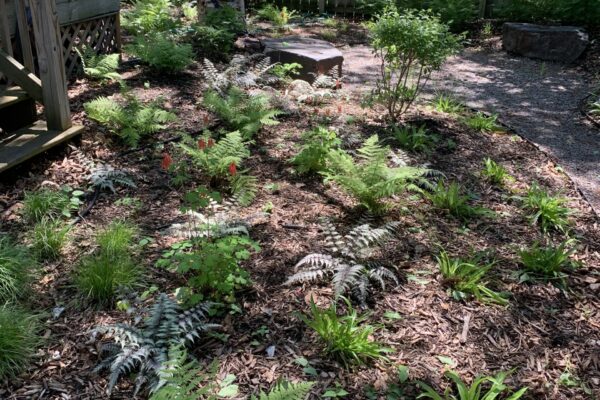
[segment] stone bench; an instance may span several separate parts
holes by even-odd
[[[503,45],[504,49],[510,52],[530,58],[552,61],[556,61],[570,63],[576,60],[583,52],[586,48],[589,42],[588,34],[581,28],[568,26],[547,26],[524,23],[505,23],[503,26]]]
[[[297,78],[311,82],[315,79],[315,75],[328,73],[332,68],[337,66],[340,77],[342,73],[343,54],[330,43],[322,40],[293,36],[274,39],[267,39],[263,41],[265,55],[269,56],[272,62],[287,63],[297,63],[303,66]]]

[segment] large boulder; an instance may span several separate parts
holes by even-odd
[[[576,60],[583,52],[586,48],[589,42],[588,34],[581,28],[569,26],[547,26],[524,23],[505,23],[503,26],[503,46],[505,50],[527,57],[551,61],[556,61],[570,63]]]
[[[273,39],[267,39],[262,42],[265,47],[264,53],[271,58],[271,62],[290,63],[298,63],[303,67],[298,78],[311,82],[315,79],[315,75],[324,74],[330,71],[333,67],[337,67],[340,77],[342,72],[343,54],[336,48],[331,43],[321,40],[295,36]]]

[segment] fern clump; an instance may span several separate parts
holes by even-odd
[[[157,132],[165,128],[167,123],[175,121],[177,119],[176,115],[161,108],[159,104],[160,100],[144,104],[132,94],[124,93],[125,101],[121,103],[106,97],[101,97],[84,104],[85,111],[90,118],[108,127],[110,131],[118,135],[124,140],[126,144],[132,147],[136,147],[144,136]]]
[[[222,96],[214,90],[209,90],[204,93],[203,105],[218,116],[229,129],[239,131],[244,139],[250,139],[260,130],[263,125],[267,125],[272,126],[280,123],[273,118],[279,115],[281,111],[269,108],[269,100],[266,96],[256,95],[249,95],[242,90],[236,87],[232,87]]]
[[[183,153],[189,157],[192,164],[211,179],[212,186],[220,186],[224,183],[228,185],[232,193],[237,199],[241,205],[249,205],[257,193],[257,179],[241,169],[243,161],[250,156],[247,142],[237,130],[227,134],[217,142],[211,138],[208,132],[197,141],[188,136],[184,137],[182,142],[178,144]]]
[[[0,307],[0,379],[15,377],[26,369],[35,354],[37,345],[41,342],[38,333],[40,327],[39,318],[24,311],[4,305]]]
[[[137,35],[142,35],[154,32],[162,32],[176,28],[178,24],[171,14],[173,10],[173,3],[169,0],[135,0],[132,9],[124,10],[122,14],[122,24],[124,28]]]
[[[134,43],[126,48],[128,52],[138,57],[152,68],[161,73],[177,73],[183,71],[193,62],[194,56],[194,52],[191,44],[183,44],[179,43],[164,33],[155,33],[144,36],[140,36],[135,39]]]
[[[92,187],[96,190],[102,191],[107,189],[113,193],[116,193],[116,185],[134,188],[137,186],[125,171],[118,169],[116,169],[110,165],[104,164],[99,164],[92,171],[88,178]]]
[[[82,51],[77,48],[74,49],[80,57],[82,64],[84,74],[88,77],[92,79],[103,81],[107,80],[121,82],[122,78],[120,74],[116,72],[119,66],[120,54],[112,54],[102,55],[98,54],[92,49],[86,46]]]
[[[267,393],[261,391],[258,397],[252,395],[251,400],[305,400],[314,384],[313,382],[301,382],[295,383],[284,381],[282,381],[275,384],[275,386]]]
[[[387,165],[390,149],[379,144],[378,136],[374,135],[367,139],[361,148],[356,151],[360,162],[355,162],[353,158],[346,152],[342,150],[330,150],[327,160],[327,169],[322,173],[327,181],[333,181],[354,197],[371,212],[379,213],[388,206],[384,203],[384,199],[407,190],[422,192],[422,188],[431,188],[431,184],[426,178],[434,173],[431,169],[403,165],[396,167],[388,167]]]
[[[338,147],[341,143],[335,132],[322,127],[318,127],[314,129],[303,133],[302,138],[304,144],[301,151],[291,160],[296,166],[299,173],[321,172],[325,170],[328,155],[331,150]]]
[[[201,334],[218,326],[207,322],[207,314],[211,305],[204,303],[185,311],[180,308],[176,302],[164,294],[160,294],[150,309],[146,318],[140,327],[123,324],[97,327],[93,332],[111,337],[115,342],[103,345],[101,351],[102,360],[95,370],[98,372],[106,369],[110,371],[107,393],[111,393],[118,381],[124,376],[137,372],[134,397],[145,386],[152,394],[158,391],[167,384],[164,373],[169,369],[168,360],[173,359],[169,355],[172,347],[184,347],[191,344],[200,338]]]
[[[9,301],[13,301],[24,295],[32,278],[33,271],[36,265],[35,261],[26,247],[19,246],[15,244],[7,237],[0,237],[0,303],[4,304]]]
[[[232,87],[243,88],[250,88],[262,85],[270,85],[278,82],[279,78],[272,74],[274,68],[279,64],[272,64],[270,57],[265,57],[261,54],[251,56],[235,55],[226,67],[221,71],[209,60],[205,58],[203,64],[201,71],[209,88],[214,91],[218,92],[224,98]]]
[[[394,272],[380,262],[370,257],[374,247],[384,244],[387,240],[391,239],[399,225],[399,222],[390,222],[378,228],[373,228],[367,223],[359,225],[343,236],[339,234],[335,226],[330,221],[325,221],[323,227],[326,237],[325,243],[326,253],[311,253],[300,260],[294,267],[296,272],[286,280],[286,284],[321,280],[326,277],[331,277],[335,293],[338,296],[350,291],[361,303],[365,303],[369,294],[373,291],[373,283],[377,284],[381,289],[385,290],[387,279],[397,286],[398,280]]]

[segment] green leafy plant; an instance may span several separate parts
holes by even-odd
[[[310,315],[300,315],[301,320],[316,332],[325,345],[325,352],[347,367],[354,364],[363,365],[375,360],[386,359],[385,354],[392,351],[379,343],[371,340],[370,338],[376,330],[373,326],[363,323],[368,319],[364,316],[359,316],[347,301],[347,314],[338,317],[336,303],[331,304],[328,309],[319,309],[311,298]]]
[[[207,322],[207,313],[212,305],[204,303],[187,310],[182,310],[175,301],[164,294],[160,294],[149,311],[143,323],[140,327],[124,324],[96,327],[94,333],[112,338],[115,343],[106,343],[102,345],[100,352],[102,359],[94,371],[99,372],[106,369],[110,371],[107,393],[110,394],[119,380],[124,376],[137,372],[135,383],[134,397],[145,386],[152,394],[156,392],[167,383],[164,377],[165,370],[170,366],[166,362],[170,359],[169,352],[174,347],[187,347],[200,338],[201,334],[218,326]]]
[[[83,51],[76,47],[74,48],[81,60],[84,74],[89,78],[102,81],[108,80],[121,82],[122,78],[120,74],[116,72],[119,66],[120,54],[104,54],[106,55],[97,54],[91,47],[84,46]]]
[[[481,112],[477,112],[476,114],[471,115],[464,118],[464,123],[472,129],[482,132],[491,132],[496,131],[501,129],[501,126],[497,122],[498,115],[493,114],[488,116]]]
[[[295,10],[288,10],[288,8],[284,6],[281,9],[275,5],[267,4],[257,11],[257,18],[268,21],[273,23],[276,27],[280,29],[284,27],[288,24],[290,19],[295,16],[296,12]]]
[[[276,76],[280,79],[285,81],[290,80],[295,76],[297,76],[302,68],[302,65],[297,63],[287,63],[281,64],[277,63],[271,70],[271,73]]]
[[[310,131],[307,131],[302,134],[303,145],[300,152],[292,159],[292,163],[294,163],[299,173],[323,172],[326,168],[327,162],[327,158],[331,149],[339,147],[341,143],[334,130],[332,131],[320,126]]]
[[[223,6],[212,10],[211,10],[204,16],[203,23],[207,26],[228,31],[235,35],[243,33],[246,29],[244,18],[238,10],[229,6]]]
[[[494,11],[497,16],[504,19],[519,22],[550,22],[555,23],[560,22],[564,24],[582,24],[592,26],[600,19],[600,10],[593,1],[583,0],[509,0],[498,4]]]
[[[177,21],[172,17],[173,6],[170,0],[137,0],[133,2],[133,7],[122,12],[122,26],[136,35],[142,35],[154,32],[162,32],[176,28],[178,25]]]
[[[439,93],[435,98],[433,102],[434,107],[437,111],[445,113],[454,115],[459,114],[463,112],[465,108],[463,104],[450,95],[442,93]]]
[[[276,383],[274,387],[267,393],[261,391],[258,397],[253,395],[251,396],[251,400],[305,400],[314,384],[313,382],[302,382],[294,383],[285,381],[281,381]]]
[[[23,202],[22,214],[25,220],[30,224],[38,222],[45,218],[57,218],[61,216],[65,216],[69,217],[72,206],[69,196],[69,192],[66,190],[41,189],[33,192],[25,192]]]
[[[547,233],[552,230],[556,230],[561,232],[566,233],[570,224],[569,217],[572,212],[566,205],[567,199],[563,197],[558,197],[552,196],[535,183],[533,183],[525,196],[521,198],[524,208],[532,213],[527,216],[531,222],[540,226],[542,232]]]
[[[476,2],[472,0],[433,0],[429,2],[429,6],[434,12],[439,14],[442,21],[446,23],[455,31],[466,27],[467,24],[475,20],[477,16]]]
[[[216,114],[225,124],[230,129],[239,131],[245,139],[250,139],[260,130],[263,125],[268,125],[272,126],[280,123],[274,119],[281,111],[270,108],[268,98],[260,95],[254,96],[250,96],[242,90],[236,87],[231,87],[223,97],[213,90],[209,90],[204,93],[203,101],[203,105]]]
[[[191,25],[191,27],[187,35],[189,38],[195,51],[203,57],[209,58],[215,60],[226,60],[234,50],[235,35],[228,30],[216,27],[198,24]]]
[[[447,187],[441,179],[433,190],[433,192],[427,195],[434,206],[439,209],[447,211],[451,215],[457,218],[465,221],[472,217],[479,216],[492,215],[491,211],[481,207],[477,207],[469,205],[469,196],[461,194],[461,188],[459,184],[455,182],[451,182]]]
[[[257,193],[257,181],[254,176],[247,174],[246,170],[241,169],[243,161],[251,155],[248,147],[248,143],[242,136],[238,130],[227,134],[217,141],[211,138],[209,131],[197,141],[188,136],[184,136],[183,141],[177,145],[190,159],[191,163],[211,178],[211,187],[221,187],[225,182],[241,205],[247,205],[251,203]]]
[[[561,243],[557,246],[543,246],[538,242],[534,243],[531,247],[522,249],[518,253],[522,265],[524,269],[519,272],[520,282],[537,280],[554,282],[560,286],[565,286],[566,282],[566,270],[572,270],[578,267],[579,263],[571,259],[576,250],[576,241],[572,238]]]
[[[30,254],[29,250],[25,247],[17,245],[6,236],[0,238],[0,303],[4,304],[9,301],[14,301],[26,293],[30,282],[31,282],[36,263]]]
[[[100,253],[112,258],[116,258],[130,255],[132,246],[138,230],[133,226],[125,222],[119,221],[114,221],[105,229],[99,232],[96,237],[96,243],[99,247]]]
[[[162,100],[159,99],[144,105],[137,97],[130,93],[125,93],[124,98],[125,101],[121,103],[106,97],[100,97],[84,104],[84,107],[88,117],[108,127],[110,131],[116,134],[124,140],[127,145],[136,147],[144,136],[157,132],[165,128],[167,123],[175,121],[177,119],[176,115],[163,109],[159,105]]]
[[[408,110],[428,80],[432,71],[439,69],[448,56],[452,55],[458,50],[460,38],[450,33],[448,27],[440,22],[439,18],[425,11],[418,11],[410,10],[399,12],[396,7],[389,6],[380,14],[375,22],[368,24],[372,37],[372,44],[375,53],[381,60],[381,73],[378,79],[376,88],[371,94],[369,103],[378,103],[384,105],[391,120],[396,121],[402,114]]]
[[[600,115],[600,100],[597,101],[590,104],[590,108],[589,112],[594,115]]]
[[[32,249],[39,259],[43,259],[54,260],[60,257],[62,249],[66,243],[68,233],[70,229],[68,225],[66,226],[60,221],[44,217],[34,225],[32,232]]]
[[[291,284],[302,282],[321,280],[325,277],[331,277],[335,293],[338,296],[350,291],[361,303],[365,303],[369,294],[373,292],[372,283],[376,283],[383,291],[386,287],[385,280],[387,280],[398,286],[398,280],[395,274],[382,262],[372,258],[371,254],[375,247],[383,244],[392,237],[399,225],[397,222],[390,222],[378,228],[371,227],[368,223],[360,224],[343,236],[337,230],[331,222],[325,220],[322,225],[326,236],[325,245],[328,253],[311,253],[300,260],[294,267],[295,273],[287,279],[286,284]]]
[[[507,305],[508,301],[505,296],[488,288],[487,284],[484,280],[485,276],[495,263],[493,262],[488,262],[481,266],[482,261],[481,257],[475,257],[468,260],[457,258],[451,259],[444,250],[436,258],[441,274],[446,284],[451,288],[452,296],[457,300],[465,300],[472,296],[478,300],[483,302],[494,303],[502,305]]]
[[[509,395],[511,389],[503,383],[512,371],[499,373],[494,376],[482,376],[478,377],[472,382],[471,386],[467,386],[456,372],[452,371],[446,371],[445,376],[451,379],[455,384],[458,390],[458,397],[451,393],[450,389],[446,391],[441,395],[430,386],[420,381],[419,385],[424,391],[416,399],[425,398],[436,400],[493,400],[502,395],[504,400],[519,400],[525,393],[528,388],[523,388]],[[483,386],[487,384],[491,384],[488,389]]]
[[[40,326],[38,317],[18,309],[4,305],[0,307],[0,378],[4,379],[9,378],[14,378],[27,368],[36,351],[36,347],[40,344],[40,339],[38,333]]]
[[[387,166],[390,149],[379,144],[378,136],[374,135],[365,141],[362,147],[357,150],[357,155],[360,161],[358,163],[345,151],[338,149],[330,150],[327,160],[327,169],[322,172],[326,182],[334,182],[354,197],[371,212],[379,213],[387,208],[384,199],[405,191],[422,192],[422,188],[430,189],[431,185],[427,178],[435,172],[426,168],[403,165],[391,168]]]
[[[94,190],[99,192],[108,190],[114,194],[117,186],[121,186],[131,188],[136,188],[136,185],[127,172],[119,169],[116,169],[110,165],[106,164],[97,164],[88,177],[91,185]]]
[[[177,73],[183,71],[193,62],[194,56],[194,52],[191,44],[183,44],[179,43],[166,34],[158,32],[142,36],[136,37],[133,43],[126,47],[126,51],[138,57],[156,71],[163,73]]]
[[[502,187],[508,182],[514,181],[514,177],[510,176],[505,168],[488,157],[489,158],[484,159],[484,163],[483,169],[481,172],[481,176],[488,180],[492,184]]]
[[[394,126],[392,132],[393,135],[403,149],[413,152],[430,152],[435,144],[438,138],[434,135],[427,131],[426,126],[416,126],[408,125],[406,126]]]

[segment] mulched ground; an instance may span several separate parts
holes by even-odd
[[[260,179],[261,189],[252,206],[239,211],[246,216],[260,211],[270,201],[273,206],[271,217],[257,221],[250,235],[261,243],[262,251],[246,263],[254,284],[237,296],[243,313],[219,319],[226,342],[209,338],[193,351],[202,361],[219,360],[219,377],[235,373],[242,397],[269,387],[279,378],[316,381],[315,396],[338,383],[351,394],[346,398],[361,399],[368,384],[381,391],[396,380],[395,365],[408,365],[411,380],[423,380],[443,388],[449,384],[442,376],[445,366],[439,356],[449,357],[463,378],[515,368],[510,385],[530,387],[525,399],[587,399],[600,397],[600,300],[600,225],[593,212],[555,162],[530,143],[513,134],[499,132],[488,134],[470,131],[454,119],[423,106],[414,110],[406,119],[422,123],[442,138],[434,153],[414,156],[415,162],[425,163],[464,185],[475,197],[474,203],[496,211],[496,218],[475,219],[464,224],[434,209],[427,201],[409,196],[397,196],[397,207],[384,218],[403,223],[399,237],[381,250],[398,269],[403,283],[394,290],[377,295],[369,311],[372,323],[381,325],[374,338],[395,349],[389,361],[348,371],[324,357],[319,342],[295,314],[306,311],[311,296],[324,305],[333,297],[327,286],[286,287],[281,285],[301,256],[324,248],[318,219],[331,216],[342,231],[351,228],[360,216],[351,198],[335,188],[323,185],[318,177],[299,177],[287,162],[296,153],[300,132],[320,124],[335,126],[348,147],[376,132],[384,136],[379,112],[359,108],[359,96],[350,92],[318,110],[303,106],[300,115],[281,118],[281,125],[265,128],[256,139],[247,167]],[[0,230],[23,237],[25,228],[18,212],[24,191],[47,185],[66,185],[86,189],[90,161],[102,161],[130,172],[139,187],[103,195],[86,219],[73,229],[72,240],[60,262],[44,262],[30,307],[48,312],[57,305],[67,308],[58,319],[48,317],[43,335],[45,340],[31,369],[20,378],[0,385],[0,399],[104,399],[105,377],[90,374],[97,361],[97,344],[90,339],[89,330],[96,325],[130,321],[123,312],[85,308],[71,286],[72,272],[82,254],[90,251],[94,233],[111,221],[125,218],[139,225],[144,235],[156,239],[137,256],[147,270],[148,282],[168,291],[181,284],[183,279],[153,265],[168,243],[158,229],[181,219],[177,210],[186,189],[173,189],[165,172],[160,169],[161,147],[130,152],[102,128],[86,119],[81,105],[94,97],[118,92],[117,85],[101,87],[81,80],[69,86],[75,122],[87,125],[82,138],[68,146],[54,150],[2,176],[0,187]],[[515,250],[541,239],[538,229],[529,224],[514,195],[522,194],[534,180],[553,192],[567,196],[574,211],[573,232],[580,242],[576,258],[585,265],[569,276],[569,291],[562,292],[548,284],[518,284],[512,273],[518,269]],[[434,259],[441,245],[455,257],[486,249],[494,253],[498,261],[493,271],[495,289],[512,292],[509,308],[451,300],[439,276]],[[160,141],[174,136],[177,131],[201,132],[207,113],[196,105],[204,88],[198,68],[176,77],[151,76],[141,69],[132,67],[125,73],[129,85],[146,99],[162,96],[179,117],[177,124],[154,138]],[[485,156],[503,164],[516,179],[510,190],[498,190],[481,179],[478,172]],[[304,356],[318,372],[318,377],[306,376],[294,359]],[[141,209],[115,205],[116,200],[125,196],[136,197],[142,201]],[[131,399],[131,386],[124,380],[112,398]],[[567,371],[577,382],[567,386],[560,378]],[[402,318],[391,320],[383,316],[386,311],[398,312]],[[406,389],[407,400],[416,397],[411,384]],[[269,357],[265,349],[275,345],[275,356]],[[151,82],[150,89],[142,89],[145,81]]]

